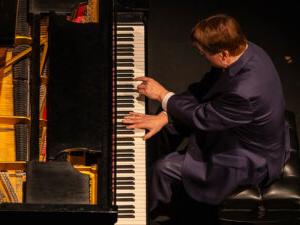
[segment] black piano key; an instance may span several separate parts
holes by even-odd
[[[117,88],[134,88],[134,85],[132,84],[119,84],[118,83]]]
[[[117,191],[118,189],[121,190],[135,190],[135,187],[133,186],[121,186],[123,185],[119,186],[117,184]]]
[[[118,134],[129,135],[134,135],[134,133],[133,129],[131,130],[124,130],[118,131],[117,130]],[[132,132],[129,132],[130,131]]]
[[[120,214],[119,213],[118,218],[135,218],[135,215],[134,214],[130,215],[126,215],[128,214],[124,215]]]
[[[118,136],[117,141],[134,141],[134,138],[126,137],[119,137]]]
[[[117,70],[117,74],[122,74],[120,73],[125,74],[123,73],[128,74],[133,74],[134,72],[134,70],[127,70],[119,69],[121,70]]]
[[[117,181],[126,180],[135,180],[135,178],[133,177],[118,177],[118,175],[116,179]]]
[[[116,200],[119,202],[133,202],[136,200],[133,198],[118,198],[117,196]],[[128,210],[123,210],[125,211],[130,211]],[[130,212],[126,212],[128,213]]]
[[[117,74],[117,79],[122,78],[132,78],[133,80],[134,76],[133,74],[119,74],[121,73]]]
[[[134,79],[132,78],[117,78],[117,81],[134,81]]]
[[[123,52],[127,52],[132,53],[134,52],[134,49],[128,48],[117,48],[117,53]]]
[[[134,54],[134,51],[129,49],[117,49],[116,55],[117,53],[117,55],[120,54]]]
[[[125,93],[133,92],[137,93],[138,91],[135,89],[118,89],[117,87],[117,92],[125,92],[123,93],[127,92]]]
[[[123,119],[124,117],[124,115],[119,115],[121,116],[117,116],[117,119]]]
[[[117,103],[134,103],[134,100],[128,99],[124,99],[118,100],[117,98]]]
[[[120,67],[134,67],[134,64],[130,63],[117,63],[117,66]]]
[[[134,53],[130,52],[117,52],[116,55],[119,56],[134,56]]]
[[[135,171],[133,170],[116,170],[117,175],[118,174],[127,173],[135,173]]]
[[[134,133],[134,129],[132,128],[133,129],[128,128],[124,128],[120,129],[117,128],[117,131],[120,132],[122,132],[119,134],[123,134],[121,133],[124,132],[133,131]],[[130,134],[130,133],[131,132],[127,133]],[[125,132],[124,134],[126,134]]]
[[[117,142],[117,145],[120,146],[134,146],[134,143],[130,142]]]
[[[123,134],[121,133],[124,132],[129,132],[128,134],[132,134],[130,132],[128,131],[133,131],[134,133],[134,129],[133,128],[129,129],[131,128],[126,128],[118,129],[117,127],[117,131],[120,132],[122,132],[119,134]],[[125,134],[127,133],[123,133]]]
[[[117,131],[117,134],[122,135],[120,134],[127,135],[134,135],[134,131]]]
[[[121,153],[121,152],[124,153],[134,153],[135,152],[134,149],[118,149],[117,151]]]
[[[117,31],[134,31],[134,28],[131,27],[119,26],[117,27]]]
[[[134,45],[130,44],[117,44],[117,48],[134,48]]]
[[[130,95],[125,95],[121,96],[117,96],[117,99],[134,99],[134,96]],[[118,111],[117,110],[117,112],[118,112]]]
[[[124,168],[128,169],[129,168],[134,169],[135,168],[134,165],[117,165],[116,168]]]
[[[136,160],[133,158],[119,158],[118,157],[117,162],[133,162]]]
[[[134,104],[117,104],[117,108],[134,108]]]
[[[118,213],[127,213],[127,214],[131,213],[135,213],[135,211],[133,210],[118,210]]]
[[[134,131],[117,131],[117,134],[129,134],[127,135],[131,134],[134,134]]]
[[[129,59],[118,59],[115,61],[120,62],[128,62],[131,63],[129,62],[133,63],[135,61],[132,59],[127,58]]]
[[[133,111],[125,110],[117,110],[116,113],[119,114],[128,114]]]
[[[124,153],[120,154],[117,153],[117,157],[134,157],[134,154],[122,154]]]
[[[116,196],[119,197],[135,197],[135,194],[133,193],[116,193]]]
[[[117,33],[116,37],[117,35],[117,39],[119,37],[123,38],[121,37],[127,37],[132,38],[135,36],[131,33]]]
[[[134,181],[133,181],[120,181],[116,182],[117,187],[119,185],[131,186],[136,184],[135,183]]]
[[[124,38],[120,37],[118,39],[117,37],[117,42],[124,42],[122,41],[127,42],[131,42],[129,41],[133,42],[134,40],[134,38],[130,38],[129,36],[129,38],[125,37]]]

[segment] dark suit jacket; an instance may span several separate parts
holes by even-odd
[[[280,176],[284,163],[288,157],[289,142],[288,129],[285,122],[284,115],[285,104],[280,80],[277,72],[270,58],[265,51],[249,41],[247,50],[237,61],[224,71],[214,68],[198,83],[192,84],[187,92],[172,96],[167,103],[167,111],[170,117],[169,129],[179,132],[184,131],[189,131],[189,142],[182,170],[183,181],[186,191],[196,200],[213,204],[218,204],[239,185],[260,185],[263,180],[269,183]]]

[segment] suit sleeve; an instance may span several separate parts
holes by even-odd
[[[180,122],[175,120],[173,117],[168,114],[168,118],[169,122],[168,123],[165,127],[168,132],[172,135],[184,136],[188,136],[191,130],[190,128]]]
[[[200,103],[191,95],[173,95],[169,100],[167,106],[167,112],[173,117],[192,129],[196,129],[208,131],[223,130],[249,123],[253,120],[253,115],[250,104],[249,100],[237,94],[233,93],[228,93],[215,98],[211,101]]]

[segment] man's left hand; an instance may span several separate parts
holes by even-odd
[[[156,115],[147,115],[139,113],[131,112],[130,111],[129,115],[124,117],[123,122],[124,124],[128,124],[126,128],[132,129],[136,128],[141,129],[145,129],[149,131],[146,134],[143,139],[146,140],[148,139],[161,130],[168,122],[168,117],[165,113],[161,112],[160,114]]]

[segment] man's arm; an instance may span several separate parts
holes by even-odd
[[[200,103],[192,97],[188,95],[173,95],[169,100],[167,106],[167,111],[170,115],[183,123],[189,127],[193,129],[208,130],[223,130],[227,129],[244,124],[250,123],[253,119],[253,115],[250,104],[249,100],[237,94],[233,93],[229,93],[221,96],[211,101],[203,103]]]

